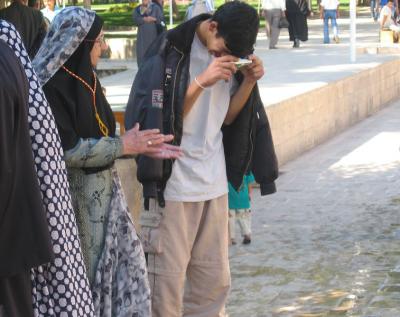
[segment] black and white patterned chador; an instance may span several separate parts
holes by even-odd
[[[55,257],[54,262],[32,270],[33,302],[35,315],[48,317],[57,316],[93,316],[93,304],[82,256],[78,235],[75,216],[72,207],[63,154],[60,140],[54,119],[50,108],[43,93],[20,36],[13,26],[5,21],[0,20],[0,39],[6,42],[19,58],[23,66],[30,86],[29,93],[28,119],[33,152],[43,201],[45,207],[49,230],[51,235]]]

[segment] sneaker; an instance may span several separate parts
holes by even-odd
[[[244,238],[242,243],[245,244],[250,244],[251,243],[251,239],[250,235],[244,235]]]
[[[337,45],[340,41],[338,36],[335,36],[334,39],[334,40]]]

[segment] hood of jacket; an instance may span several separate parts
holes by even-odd
[[[193,41],[195,32],[198,24],[212,17],[210,14],[201,14],[181,24],[167,33],[167,38],[170,43],[184,54],[189,54],[191,50],[191,46]]]

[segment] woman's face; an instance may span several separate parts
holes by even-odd
[[[107,50],[108,46],[105,42],[103,28],[94,42],[94,45],[90,53],[91,63],[94,68],[96,66],[103,51]]]
[[[142,5],[144,6],[148,6],[150,0],[142,0]]]

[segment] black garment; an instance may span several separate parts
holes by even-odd
[[[32,295],[32,288],[31,275],[30,270],[26,270],[25,272],[14,275],[10,277],[4,277],[0,278],[0,307],[2,307],[4,315],[3,316],[0,309],[0,317],[34,317]]]
[[[207,13],[195,17],[163,35],[158,38],[147,51],[144,62],[137,74],[131,91],[125,115],[125,126],[129,129],[138,121],[142,129],[159,128],[165,133],[171,133],[175,137],[173,143],[179,145],[182,137],[183,121],[183,105],[189,78],[190,52],[197,24],[211,17]],[[261,185],[261,194],[269,194],[276,191],[274,181],[278,175],[278,167],[268,122],[259,94],[257,86],[255,86],[245,106],[236,119],[234,123],[223,128],[223,141],[224,145],[228,180],[237,190],[242,183],[244,174],[252,168],[256,179]],[[143,185],[144,198],[157,197],[162,204],[162,194],[168,179],[172,171],[172,160],[159,161],[145,156],[138,156],[138,179]],[[240,75],[236,78],[240,83],[242,79]]]
[[[0,303],[5,306],[6,312],[11,316],[29,316],[26,312],[32,309],[32,303],[27,302],[21,294],[31,293],[30,279],[26,280],[26,274],[29,274],[30,269],[53,260],[53,253],[44,209],[35,168],[31,142],[29,132],[27,112],[28,104],[28,85],[25,73],[13,51],[0,39],[0,196]]]
[[[68,150],[74,147],[81,138],[93,138],[100,139],[103,135],[100,130],[98,122],[95,116],[92,93],[83,83],[69,74],[61,67],[54,76],[43,86],[43,90],[49,103],[52,108],[61,139],[64,150]],[[80,77],[92,87],[94,83],[93,72],[93,68],[90,58],[90,52],[95,43],[94,41],[100,33],[103,23],[97,15],[89,32],[77,49],[64,65],[68,69]],[[112,110],[103,93],[99,80],[97,78],[97,85],[95,94],[96,98],[96,108],[101,119],[108,129],[110,137],[114,137],[116,125]]]
[[[310,13],[307,2],[306,0],[286,0],[286,13],[287,19],[289,23],[289,29],[290,41],[294,41],[296,39],[303,41],[308,41],[308,30],[307,17]]]
[[[0,10],[0,19],[6,20],[14,25],[21,36],[24,43],[26,49],[30,58],[33,59],[37,52],[46,34],[46,24],[43,16],[41,12],[22,4],[15,0],[9,7]]]

